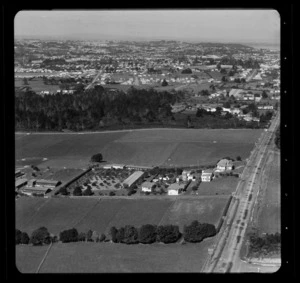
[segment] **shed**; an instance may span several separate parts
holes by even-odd
[[[142,171],[135,171],[134,173],[130,175],[127,179],[123,181],[123,186],[125,185],[129,187],[129,188],[137,182],[144,174],[144,172]]]

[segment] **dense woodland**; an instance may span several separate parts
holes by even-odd
[[[99,86],[94,89],[84,92],[79,90],[73,94],[59,94],[40,96],[31,91],[16,93],[15,100],[15,117],[16,129],[47,130],[59,130],[66,129],[79,131],[82,130],[96,129],[116,124],[121,125],[129,125],[135,123],[140,123],[147,124],[152,122],[157,123],[167,122],[172,119],[171,106],[169,106],[184,97],[182,93],[172,94],[168,92],[158,92],[154,90],[139,90],[132,88],[126,93],[120,91],[112,92],[103,89],[103,87]]]
[[[260,116],[260,122],[248,122],[240,119],[228,113],[225,115],[221,115],[221,108],[214,113],[210,113],[202,109],[197,111],[197,113],[172,113],[171,105],[177,102],[183,101],[185,96],[183,92],[159,92],[153,89],[137,89],[133,87],[126,92],[117,90],[113,92],[98,85],[93,89],[84,92],[82,85],[78,84],[74,94],[59,94],[41,96],[30,90],[25,91],[16,91],[15,98],[15,124],[16,130],[50,131],[60,131],[64,130],[79,131],[106,129],[119,129],[153,127],[171,127],[194,128],[258,128],[265,127],[266,123],[271,119],[273,113],[269,112],[265,115]],[[255,104],[250,104],[247,108],[243,110],[244,114],[252,112],[255,117],[259,117]]]

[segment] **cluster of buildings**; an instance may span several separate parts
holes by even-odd
[[[16,177],[15,184],[15,190],[18,191],[22,192],[22,193],[30,196],[35,194],[40,195],[44,195],[51,191],[59,185],[62,183],[59,181],[52,180],[36,179],[32,179],[28,180],[27,178],[20,178],[25,175],[23,171],[18,170],[16,171],[15,172],[15,179]]]

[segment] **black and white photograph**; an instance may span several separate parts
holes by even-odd
[[[77,9],[21,10],[14,17],[14,108],[15,172],[15,266],[21,274],[64,274],[68,273],[95,274],[126,273],[276,273],[282,265],[281,234],[281,43],[281,17],[278,11],[270,8],[179,9],[109,9],[81,10]]]

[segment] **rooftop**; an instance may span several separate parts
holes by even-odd
[[[27,179],[19,179],[15,181],[15,186],[18,186],[27,182]]]
[[[222,159],[216,164],[219,166],[225,167],[228,166],[232,166],[232,161],[227,159]]]
[[[185,184],[182,184],[175,183],[171,184],[168,188],[168,190],[179,190],[184,188]]]
[[[134,173],[130,175],[127,179],[123,181],[123,184],[128,184],[126,185],[131,186],[135,181],[141,177],[144,173],[143,171],[135,171]]]

